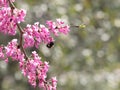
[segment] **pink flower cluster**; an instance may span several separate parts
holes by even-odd
[[[13,62],[15,60],[19,62],[19,65],[21,70],[25,77],[26,76],[28,78],[28,82],[33,86],[36,87],[38,85],[41,89],[41,87],[45,89],[43,90],[46,90],[46,88],[52,88],[47,90],[56,90],[57,80],[56,80],[53,78],[47,81],[46,80],[48,69],[49,67],[48,62],[42,62],[41,59],[36,52],[37,51],[33,51],[31,56],[27,59],[29,60],[25,60],[24,55],[19,48],[17,41],[17,39],[14,39],[10,42],[9,42],[7,46],[0,46],[0,58],[4,59],[6,63],[7,61],[8,63],[8,58],[12,58]]]
[[[9,42],[7,46],[0,45],[0,58],[8,62],[10,57],[14,61],[18,61],[21,72],[22,70],[23,75],[27,77],[30,84],[35,87],[38,86],[44,88],[44,90],[56,90],[56,88],[57,82],[56,77],[54,77],[48,80],[46,80],[47,76],[47,71],[48,73],[49,66],[48,62],[44,61],[46,62],[41,61],[41,57],[38,56],[37,52],[33,51],[31,56],[29,57],[27,56],[25,52],[25,48],[32,47],[36,46],[34,47],[38,48],[41,43],[43,43],[47,44],[48,47],[50,47],[54,44],[54,40],[51,33],[52,33],[56,36],[60,35],[58,34],[60,33],[67,34],[70,30],[69,31],[69,26],[64,23],[65,22],[60,19],[56,19],[56,21],[55,22],[51,21],[52,20],[46,22],[46,25],[48,26],[43,25],[39,25],[39,22],[37,22],[32,25],[30,25],[28,24],[24,29],[20,28],[19,23],[23,22],[26,15],[26,11],[21,9],[22,10],[17,9],[13,4],[13,2],[16,0],[0,0],[0,32],[11,35],[16,35],[17,26],[20,33],[20,42],[19,44],[17,39],[14,39],[10,42]],[[13,7],[8,7],[11,6]]]
[[[13,10],[9,7],[3,7],[2,9],[1,7],[0,14],[0,32],[4,33],[5,34],[15,35],[16,34],[17,24],[18,23],[22,22],[23,20],[24,22],[24,19],[26,15],[26,14],[25,10],[21,10],[15,9]]]
[[[18,47],[17,39],[14,39],[10,42],[9,42],[7,46],[0,46],[0,58],[5,59],[6,62],[8,62],[8,58],[10,57],[13,59],[11,60],[23,61],[24,59],[24,55]]]
[[[18,46],[17,39],[13,39],[12,41],[8,43],[8,45],[4,47],[5,49],[5,54],[6,58],[12,57],[11,58],[13,59],[11,60],[23,61],[24,59],[24,55],[21,51],[19,47],[18,49]]]
[[[40,24],[37,22],[33,25],[27,25],[27,26],[24,30],[24,35],[23,33],[24,41],[24,45],[25,49],[27,47],[33,47],[35,45],[38,49],[38,47],[41,42],[48,43],[53,41],[53,39],[50,34],[49,30],[43,25],[37,26]]]
[[[8,4],[8,0],[0,0],[0,7],[8,7],[9,3]],[[14,2],[16,0],[11,0],[9,1]]]
[[[56,22],[51,21],[51,20],[46,22],[46,24],[47,24],[50,31],[53,32],[54,35],[57,36],[58,36],[58,32],[59,33],[67,34],[70,30],[69,31],[69,26],[65,24],[65,22],[60,19],[56,19]]]
[[[57,90],[55,89],[57,82],[57,80],[53,81],[53,79],[52,79],[48,82],[52,82],[52,84],[49,84],[46,80],[48,69],[49,67],[48,62],[42,62],[41,59],[35,51],[33,51],[31,57],[32,58],[30,58],[26,61],[20,62],[20,67],[25,77],[26,75],[27,77],[29,82],[32,86],[36,87],[37,84],[39,87],[46,88],[50,87],[52,88],[47,90],[53,90],[54,87],[54,90]]]
[[[52,32],[55,36],[58,36],[58,32],[59,33],[67,34],[69,31],[69,26],[64,23],[61,19],[57,19],[56,22],[51,21],[47,21],[46,23],[48,26],[48,28],[43,25],[40,25],[40,27],[38,22],[34,23],[34,25],[27,25],[27,26],[24,30],[24,35],[23,33],[24,39],[24,46],[25,48],[30,47],[31,47],[35,46],[37,49],[41,42],[44,42],[45,44],[48,43],[53,42],[54,40],[51,35]]]

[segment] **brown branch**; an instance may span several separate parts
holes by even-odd
[[[9,0],[8,1],[11,8],[12,9],[16,8],[14,4]]]
[[[24,48],[23,47],[23,30],[21,26],[17,23],[17,25],[20,35],[20,39],[19,46],[21,50],[24,54],[25,55],[25,59],[28,60],[28,57]],[[16,8],[14,4],[9,0],[8,1],[10,6],[12,10],[12,11]]]
[[[20,33],[20,40],[19,45],[21,49],[21,50],[24,54],[25,55],[25,59],[28,60],[28,57],[24,48],[23,47],[23,31],[20,25],[17,23],[17,26]]]

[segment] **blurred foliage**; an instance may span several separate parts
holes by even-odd
[[[49,77],[53,76],[57,76],[58,80],[58,84],[57,89],[60,90],[120,90],[120,12],[119,14],[120,6],[120,0],[16,0],[16,4],[18,8],[23,8],[27,10],[27,15],[26,20],[25,22],[21,24],[24,28],[25,27],[27,23],[32,24],[37,21],[38,21],[42,24],[44,24],[46,20],[52,20],[50,19],[60,18],[65,19],[67,23],[68,22],[71,27],[71,31],[69,35],[66,36],[62,35],[59,37],[55,39],[55,45],[53,48],[49,49],[45,45],[41,45],[39,50],[37,50],[42,57],[43,60],[47,60],[50,64]],[[33,90],[33,88],[28,84],[26,79],[21,73],[18,68],[18,66],[16,62],[11,62],[11,61],[7,64],[1,60],[0,63],[0,90]],[[13,38],[18,37],[17,35],[14,37],[7,36],[1,35],[0,39],[1,41],[0,43],[4,43],[5,44]],[[86,25],[86,28],[81,28],[75,27],[73,26],[78,26],[81,25]],[[35,48],[32,48],[26,51],[30,54],[32,50],[36,50]],[[37,89],[35,90],[39,90],[41,89]]]

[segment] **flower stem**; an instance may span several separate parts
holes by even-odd
[[[20,39],[19,46],[22,52],[23,52],[25,56],[25,60],[28,60],[28,57],[25,50],[23,46],[23,30],[21,26],[17,23],[17,25],[20,35]],[[9,0],[8,1],[10,6],[12,10],[12,11],[16,8],[14,4]]]

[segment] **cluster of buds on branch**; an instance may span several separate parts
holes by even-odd
[[[7,46],[1,45],[0,48],[0,58],[4,60],[6,63],[9,62],[9,58],[12,58],[13,61],[17,61],[19,63],[19,67],[24,76],[28,78],[28,82],[34,87],[38,87],[37,86],[44,89],[45,90],[56,90],[57,81],[56,77],[52,77],[51,79],[46,80],[49,67],[49,63],[45,61],[42,61],[40,56],[38,55],[36,51],[33,51],[31,55],[29,57],[27,54],[25,50],[26,48],[30,47],[34,47],[39,48],[40,44],[43,43],[49,48],[53,46],[54,44],[54,39],[51,35],[52,32],[54,36],[59,36],[59,33],[68,34],[69,30],[69,26],[64,23],[65,22],[60,19],[56,19],[56,21],[47,20],[46,23],[46,25],[42,25],[38,23],[40,22],[36,22],[32,25],[28,24],[25,28],[22,28],[20,25],[21,22],[25,22],[24,21],[26,15],[26,11],[23,9],[17,9],[14,4],[15,0],[0,0],[0,32],[5,34],[12,35],[10,36],[16,35],[17,29],[19,33],[19,41],[18,39],[14,39],[9,42]]]

